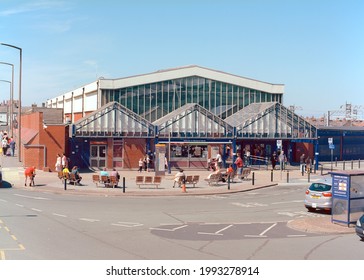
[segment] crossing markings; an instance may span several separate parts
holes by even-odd
[[[60,217],[67,218],[67,215],[55,213],[52,213],[52,215]]]
[[[267,204],[265,204],[253,202],[245,203],[234,202],[230,204],[232,204],[232,205],[245,208],[260,207],[265,207],[269,205]]]

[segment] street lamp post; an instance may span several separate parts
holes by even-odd
[[[19,86],[18,109],[18,142],[18,160],[21,161],[21,95],[22,75],[22,48],[12,45],[0,42],[0,45],[6,46],[12,48],[19,50]]]
[[[0,79],[0,82],[4,82],[9,83],[10,89],[10,93],[12,89],[12,82],[7,80],[4,80]],[[7,119],[6,123],[8,126],[9,113],[8,109],[7,111]]]
[[[11,85],[10,102],[10,123],[9,121],[10,129],[10,134],[12,138],[13,136],[13,115],[14,115],[13,111],[14,95],[13,97],[14,87],[14,65],[10,63],[4,62],[0,62],[0,64],[3,64],[8,65],[12,67],[12,78]]]

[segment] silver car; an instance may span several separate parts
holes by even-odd
[[[319,210],[323,210],[330,211],[331,213],[332,203],[332,186],[329,182],[325,181],[323,182],[318,182],[312,183],[306,191],[305,202],[304,200],[305,207],[310,211]]]

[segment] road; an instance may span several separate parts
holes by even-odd
[[[346,259],[344,260],[364,259],[363,245],[355,234],[317,234],[293,230],[286,225],[288,221],[304,217],[328,215],[323,213],[310,213],[303,207],[303,201],[305,186],[293,185],[274,187],[237,194],[178,197],[111,197],[55,194],[12,188],[0,189],[0,259],[15,260],[87,260],[102,259],[159,260],[166,259],[215,260],[224,259],[265,260]]]

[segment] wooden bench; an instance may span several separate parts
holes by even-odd
[[[199,177],[201,176],[197,175],[188,175],[186,178],[185,183],[186,185],[191,184],[189,185],[193,185],[194,188],[199,181]]]
[[[80,179],[76,179],[75,174],[71,173],[68,173],[58,172],[58,177],[62,182],[63,184],[65,179],[66,181],[66,183],[75,185],[80,184],[80,182],[79,184]]]
[[[92,177],[93,181],[96,185],[97,188],[99,185],[100,184],[104,185],[104,187],[112,187],[114,188],[118,186],[118,183],[119,181],[116,176],[102,176],[94,174]]]
[[[210,177],[205,179],[205,181],[207,181],[209,185],[218,185],[219,182],[222,182],[222,174],[218,173],[220,174],[211,174]]]
[[[136,176],[136,181],[135,181],[139,188],[144,185],[153,185],[157,188],[158,188],[162,181],[162,177],[160,176]]]

